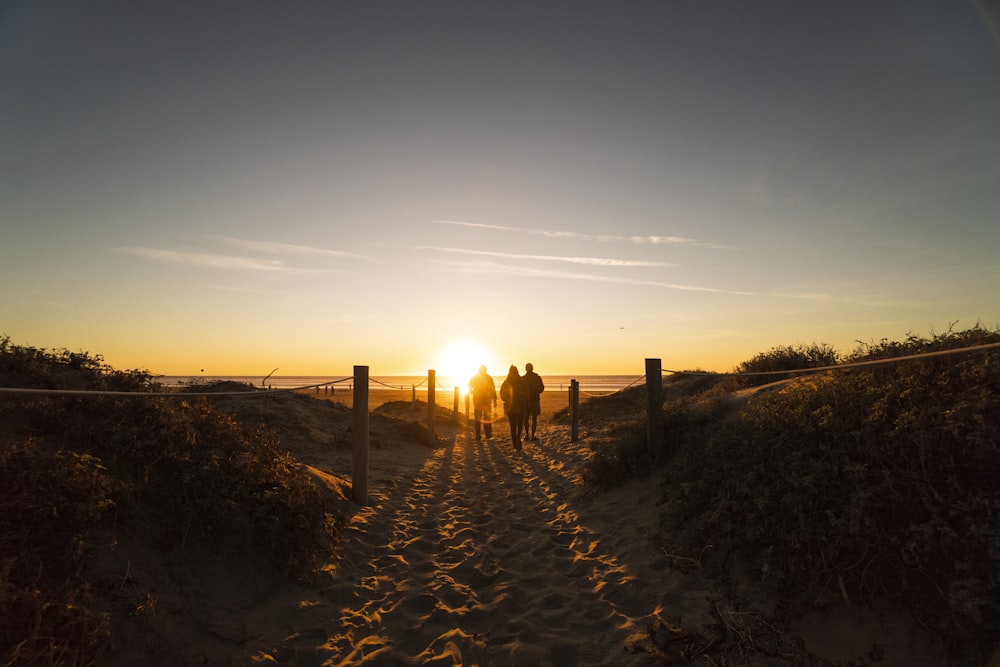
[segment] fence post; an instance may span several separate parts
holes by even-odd
[[[579,382],[573,378],[570,383],[570,390],[569,388],[570,398],[571,426],[571,442],[577,442],[579,434]]]
[[[456,418],[459,416],[459,397],[460,393],[459,391],[459,387],[455,386],[454,389],[454,406],[453,411]]]
[[[663,388],[661,364],[661,360],[646,358],[645,363],[645,375],[647,391],[647,438],[648,452],[654,461],[660,460],[665,452],[665,444],[663,414]]]
[[[434,420],[436,408],[436,374],[435,370],[428,370],[427,421],[427,427],[428,445],[433,445],[436,439],[435,432],[435,427]]]
[[[416,385],[414,384],[412,385],[411,386],[412,393],[411,402],[411,406],[415,407],[416,401]]]
[[[368,501],[369,436],[368,383],[369,366],[354,366],[353,420],[352,493],[353,500],[360,505],[367,505]]]

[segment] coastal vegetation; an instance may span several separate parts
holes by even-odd
[[[662,478],[661,516],[653,536],[673,566],[728,581],[737,562],[750,574],[750,585],[772,597],[786,618],[807,609],[888,604],[908,611],[932,636],[943,638],[953,665],[985,664],[1000,632],[1000,503],[996,491],[1000,460],[1000,348],[807,374],[791,372],[1000,342],[1000,333],[977,326],[965,331],[865,344],[844,356],[824,344],[779,347],[752,357],[726,376],[690,371],[669,376],[664,383],[666,459],[655,464],[646,457],[643,386],[583,402],[580,417],[591,433],[601,432],[582,478],[597,492],[651,473]],[[144,545],[159,552],[208,552],[225,562],[246,562],[301,581],[335,554],[345,511],[259,419],[241,419],[206,397],[0,394],[0,658],[0,664],[98,665],[125,625],[139,625],[156,613],[157,593],[144,583],[124,546]],[[0,387],[150,393],[161,389],[145,371],[117,371],[89,353],[19,346],[0,337]]]
[[[753,585],[772,591],[789,616],[817,606],[890,604],[905,610],[932,636],[943,639],[954,664],[984,665],[1000,636],[1000,497],[996,494],[1000,458],[1000,348],[857,367],[808,375],[672,375],[666,381],[665,427],[669,459],[653,473],[664,477],[662,512],[657,538],[677,562],[726,579],[737,561],[753,574]],[[843,357],[825,345],[779,347],[737,366],[736,373],[761,373],[881,360],[1000,342],[1000,333],[977,326],[965,331],[865,344]],[[622,437],[592,459],[586,477],[595,485],[649,473],[643,429],[636,423],[631,438]],[[743,404],[733,392],[783,379],[789,381],[756,392]]]
[[[130,580],[134,564],[126,559],[124,545],[135,541],[166,552],[183,547],[243,561],[251,559],[293,576],[307,573],[321,555],[327,555],[337,535],[339,516],[301,467],[264,428],[243,424],[200,397],[170,399],[143,397],[19,394],[0,397],[0,559],[0,664],[92,665],[111,642],[116,619],[138,620],[155,612],[155,594]],[[15,345],[6,337],[0,339],[0,385],[43,389],[136,392],[158,389],[146,372],[112,370],[100,356],[64,350],[53,351]],[[116,571],[114,580],[97,572]]]

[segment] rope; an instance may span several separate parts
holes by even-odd
[[[400,385],[398,386],[394,385],[390,385],[375,379],[369,379],[370,384],[376,384],[381,385],[388,388],[396,390],[403,390],[407,387],[404,385]]]
[[[615,395],[623,392],[640,382],[645,380],[645,374],[635,379],[630,384],[611,392],[603,394],[596,394],[582,391],[579,393],[593,397],[606,397]]]
[[[0,387],[0,393],[17,393],[24,394],[64,396],[78,396],[83,395],[92,396],[137,397],[165,397],[176,398],[199,397],[238,396],[252,396],[259,397],[271,395],[278,393],[287,393],[331,385],[350,380],[354,377],[345,377],[337,380],[291,388],[284,388],[269,390],[258,389],[243,391],[221,392],[186,392],[182,391],[162,392],[140,392],[101,390],[70,390],[4,387]]]
[[[458,387],[458,385],[444,386],[440,381],[436,382],[437,388],[443,391],[448,392],[453,392],[454,389]]]
[[[971,352],[981,351],[1000,347],[1000,342],[961,348],[922,353],[884,359],[872,360],[836,365],[799,369],[788,370],[735,373],[721,373],[698,371],[687,371],[663,370],[662,373],[705,376],[754,376],[781,375],[795,373],[810,373],[900,362],[932,357]]]

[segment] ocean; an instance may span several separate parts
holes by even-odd
[[[261,376],[226,376],[190,375],[186,376],[159,376],[154,379],[167,387],[175,387],[227,381],[239,382],[272,389],[306,388],[329,383],[339,388],[353,386],[353,376],[272,376],[265,379]],[[644,384],[643,376],[603,375],[555,375],[551,376],[541,375],[547,391],[568,390],[571,379],[580,382],[580,391],[586,393],[603,393],[616,391],[632,385]],[[390,389],[426,391],[427,376],[369,376],[369,389]],[[463,393],[467,387],[469,378],[460,379],[443,376],[436,376],[437,391],[452,392],[457,386]],[[498,388],[505,376],[493,376]]]

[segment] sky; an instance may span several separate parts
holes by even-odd
[[[519,2],[357,1],[134,2],[130,0],[5,0],[0,3],[0,332],[16,344],[99,353],[113,367],[171,374],[349,376],[357,364],[378,375],[462,372],[482,360],[495,375],[531,360],[540,374],[643,374],[645,358],[660,358],[664,369],[728,370],[777,346],[823,344],[847,353],[859,344],[1000,324],[1000,40],[996,4],[939,0],[803,2],[628,1]]]

